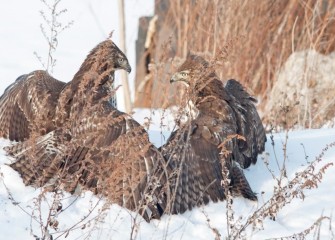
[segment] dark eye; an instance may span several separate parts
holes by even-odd
[[[182,75],[184,77],[188,76],[188,73],[183,72]]]
[[[119,62],[123,62],[124,60],[124,58],[120,58],[119,61]]]

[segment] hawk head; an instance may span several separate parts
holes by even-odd
[[[131,68],[127,58],[124,53],[120,50],[112,40],[107,39],[96,46],[91,52],[88,56],[83,65],[84,68],[94,69],[99,72],[108,71],[115,71],[121,69],[125,70],[129,73],[131,72]]]
[[[129,74],[131,71],[131,67],[127,58],[123,52],[110,40],[110,43],[111,41],[113,45],[112,49],[114,52],[114,69],[123,69],[127,71]]]
[[[186,86],[190,86],[192,84],[192,80],[196,80],[196,75],[200,75],[205,71],[208,66],[208,62],[203,58],[199,56],[191,54],[189,54],[186,59],[184,63],[180,66],[175,74],[171,77],[170,82],[170,83],[177,82],[181,82],[185,84]]]

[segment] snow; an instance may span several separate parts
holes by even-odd
[[[80,196],[72,196],[65,194],[60,197],[64,211],[57,216],[59,223],[59,230],[49,232],[55,238],[60,235],[60,240],[66,236],[64,232],[82,219],[92,210],[91,214],[76,228],[70,231],[67,239],[81,239],[85,237],[92,239],[131,239],[131,230],[135,223],[135,231],[132,236],[137,239],[214,239],[215,235],[209,225],[218,230],[222,237],[226,236],[226,202],[214,203],[189,211],[181,215],[163,216],[161,220],[154,220],[148,223],[134,213],[115,205],[104,205],[104,201],[93,196],[89,191]],[[11,161],[1,149],[0,156],[1,171],[0,196],[0,208],[2,212],[0,216],[0,239],[34,239],[32,235],[41,236],[41,228],[39,223],[31,218],[32,213],[38,220],[42,214],[42,222],[45,223],[53,198],[54,193],[45,193],[46,198],[41,201],[41,213],[39,209],[38,198],[42,190],[24,186],[19,175],[7,165]],[[252,231],[251,226],[247,230],[247,239],[261,239],[288,236],[303,231],[313,224],[322,215],[330,217],[334,214],[335,201],[335,192],[333,186],[335,179],[335,171],[332,165],[326,172],[318,188],[304,191],[305,200],[295,199],[278,213],[275,220],[266,219],[263,223],[263,230]],[[269,134],[265,153],[259,157],[257,164],[244,171],[250,183],[253,190],[258,193],[259,200],[257,204],[241,198],[234,199],[233,207],[236,219],[240,216],[242,222],[272,196],[276,182],[266,167],[263,158],[267,159],[270,168],[276,176],[280,175],[275,158],[281,167],[284,158],[283,145],[286,140],[286,133],[273,134],[274,147],[272,146]],[[289,132],[287,141],[286,156],[286,166],[288,178],[292,179],[297,171],[301,171],[320,154],[324,147],[334,141],[335,129],[320,129]],[[155,110],[153,115],[149,109],[138,109],[134,115],[139,122],[143,122],[152,114],[154,123],[149,130],[150,138],[165,142],[158,136],[162,133],[158,129],[163,111]],[[335,148],[329,148],[322,157],[319,167],[335,160]],[[329,229],[329,221],[325,219],[321,226],[321,239],[331,239],[333,234]],[[170,112],[165,119],[164,125],[174,124],[170,121],[172,118]],[[8,145],[9,141],[2,139],[0,143],[1,147]],[[330,228],[335,228],[333,221]],[[313,233],[307,237],[312,239]],[[85,228],[81,229],[85,222]],[[156,141],[156,145],[161,144]]]
[[[88,191],[79,196],[71,196],[66,193],[59,196],[64,210],[55,217],[59,222],[58,231],[50,230],[50,234],[56,239],[119,239],[215,239],[212,228],[216,228],[223,239],[227,233],[226,202],[214,203],[187,212],[181,215],[163,216],[161,220],[154,220],[148,223],[133,213],[114,204],[110,206]],[[274,148],[268,136],[265,153],[259,157],[257,164],[244,171],[253,190],[258,193],[259,202],[256,204],[242,198],[234,199],[235,220],[241,215],[241,223],[272,196],[276,183],[263,161],[268,161],[269,167],[275,176],[279,176],[280,172],[276,162],[281,166],[285,158],[288,179],[292,179],[297,171],[301,171],[322,152],[326,145],[334,142],[335,129],[320,129],[288,132],[286,155],[283,150],[286,139],[285,133],[273,134]],[[111,30],[115,29],[113,39],[118,45],[117,1],[101,0],[88,0],[82,1],[68,0],[60,2],[60,9],[65,8],[69,11],[64,15],[63,24],[74,19],[74,25],[59,36],[59,43],[55,56],[58,62],[52,75],[63,81],[69,81],[77,70],[87,54],[97,43],[105,39]],[[12,0],[0,2],[1,9],[0,20],[2,24],[0,34],[0,74],[1,78],[0,93],[20,75],[42,67],[33,54],[34,50],[44,58],[47,53],[47,46],[38,26],[42,21],[38,11],[44,8],[39,0],[24,1]],[[41,237],[43,229],[40,223],[45,224],[55,196],[54,192],[41,194],[42,190],[24,186],[18,174],[7,165],[12,161],[1,149],[11,143],[0,138],[0,239],[35,239],[34,235]],[[332,165],[326,172],[318,188],[304,191],[305,200],[295,199],[278,213],[275,220],[266,219],[263,223],[263,230],[252,231],[251,227],[247,228],[246,239],[261,239],[287,236],[303,231],[313,224],[321,215],[330,217],[334,214],[335,200],[335,171]],[[173,110],[164,111],[160,110],[136,109],[133,117],[142,124],[151,119],[152,123],[149,128],[150,140],[157,146],[163,145],[174,126]],[[138,16],[152,15],[155,1],[141,0],[126,0],[127,36],[128,58],[133,67],[135,63],[134,42],[137,36]],[[334,239],[335,222],[326,220],[321,224],[320,239]],[[318,168],[330,162],[334,163],[335,149],[330,147],[321,158]],[[122,108],[122,94],[118,94],[118,105]],[[129,76],[132,89],[135,70]],[[314,231],[307,237],[312,240]],[[67,229],[72,229],[66,238]]]

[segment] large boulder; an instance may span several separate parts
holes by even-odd
[[[329,123],[334,124],[335,108],[335,51],[328,55],[324,55],[312,50],[304,50],[306,51],[295,52],[288,58],[286,62],[276,75],[277,79],[273,87],[265,108],[265,114],[270,122],[285,128],[295,126],[300,126],[310,128],[317,128]]]

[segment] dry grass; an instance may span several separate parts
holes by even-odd
[[[56,64],[56,59],[54,58],[54,54],[57,48],[59,35],[65,30],[71,27],[74,22],[70,21],[65,24],[59,20],[63,14],[67,12],[67,9],[59,9],[59,4],[62,0],[45,1],[47,0],[39,0],[44,4],[44,9],[40,10],[40,14],[43,20],[43,24],[40,24],[40,28],[44,38],[48,45],[48,53],[44,62],[42,58],[39,54],[41,53],[34,52],[34,54],[41,64],[46,71],[52,73],[54,68]]]
[[[211,63],[218,69],[218,73],[224,80],[233,77],[238,79],[262,98],[263,102],[267,100],[267,94],[276,80],[274,75],[291,53],[301,49],[312,48],[324,53],[332,52],[335,46],[333,16],[334,3],[330,1],[256,1],[192,1],[176,1],[175,5],[169,7],[165,19],[158,23],[158,28],[171,30],[170,34],[156,37],[156,47],[151,70],[153,98],[158,100],[151,104],[167,106],[172,102],[182,102],[176,122],[178,123],[184,113],[185,97],[175,100],[175,90],[166,85],[175,68],[190,50],[211,59]],[[37,198],[31,215],[40,225],[41,230],[37,237],[49,238],[52,231],[60,238],[69,234],[73,228],[84,227],[91,220],[86,221],[96,205],[75,225],[58,233],[58,212],[67,210],[60,204],[62,197],[62,184],[67,182],[76,183],[85,180],[84,188],[95,191],[109,200],[141,213],[151,196],[148,187],[143,187],[145,193],[140,201],[131,206],[123,203],[124,198],[132,198],[139,182],[144,178],[146,171],[138,161],[152,145],[143,134],[143,127],[135,126],[111,145],[105,138],[104,134],[108,128],[131,117],[125,114],[121,116],[112,111],[102,117],[94,128],[86,130],[84,135],[76,130],[76,126],[83,124],[79,116],[88,116],[84,121],[89,121],[93,111],[100,107],[100,103],[111,96],[104,96],[92,106],[78,99],[78,103],[84,110],[73,117],[72,121],[64,125],[76,139],[66,146],[65,156],[73,153],[72,150],[82,146],[90,148],[86,158],[65,167],[61,166],[56,174],[58,179],[53,186],[54,195],[46,220],[42,219],[42,211],[41,204],[44,200],[45,191]],[[243,222],[234,216],[232,197],[228,190],[229,183],[227,169],[223,169],[226,182],[221,183],[226,188],[227,204],[227,239],[244,239],[248,227],[260,228],[265,218],[275,219],[278,212],[295,198],[305,198],[304,191],[318,186],[322,179],[324,173],[330,165],[322,165],[323,154],[335,144],[331,142],[317,158],[308,165],[304,171],[296,173],[295,177],[284,184],[283,178],[287,179],[285,157],[282,165],[278,164],[281,174],[275,178],[277,185],[272,197]],[[329,218],[321,216],[314,224],[294,236],[305,237],[324,220]],[[223,236],[211,225],[210,220],[204,211],[208,224],[217,240]],[[135,222],[130,230],[130,239],[136,239],[138,227]],[[103,205],[99,213],[97,221],[103,221],[108,205]],[[148,179],[147,186],[155,185],[155,179]],[[30,155],[32,159],[36,150],[33,145]],[[286,157],[287,140],[282,148]],[[86,182],[99,182],[91,186],[85,186]],[[94,88],[90,91],[84,95],[93,96]],[[88,90],[87,86],[82,86],[81,91]],[[14,204],[17,203],[7,190]],[[33,136],[32,143],[38,137]],[[316,166],[321,166],[320,170],[316,170]],[[76,164],[76,171],[71,171]],[[88,98],[88,102],[96,101]],[[119,187],[129,185],[124,189]],[[112,152],[114,156],[107,154]],[[134,141],[138,137],[139,141]]]
[[[241,0],[233,1],[194,1],[190,0],[169,2],[160,0],[156,0],[156,13],[159,17],[156,26],[156,31],[153,43],[149,49],[151,61],[155,66],[150,68],[152,73],[145,89],[146,95],[138,95],[137,103],[157,107],[175,103],[172,96],[179,95],[178,90],[168,86],[168,78],[174,70],[174,61],[186,57],[189,50],[208,59],[212,59],[222,54],[227,55],[217,68],[217,72],[222,79],[236,78],[260,98],[260,109],[264,111],[264,107],[271,96],[268,94],[279,77],[276,75],[290,55],[294,52],[308,49],[312,49],[323,54],[327,54],[335,50],[335,2],[326,0],[272,1]],[[266,124],[270,124],[271,120],[265,117],[264,120]],[[169,47],[160,47],[169,43]],[[263,112],[263,116],[267,116],[268,112]],[[167,7],[161,9],[162,5]],[[324,121],[324,118],[317,121]],[[146,97],[149,93],[150,98]]]
[[[68,128],[72,135],[78,137],[65,147],[71,151],[66,151],[64,155],[72,154],[71,150],[75,149],[79,146],[89,147],[91,149],[86,158],[74,163],[78,165],[77,169],[69,175],[69,170],[75,166],[70,164],[65,167],[61,167],[55,174],[60,180],[54,183],[53,189],[54,193],[53,200],[50,204],[48,215],[46,219],[42,219],[43,214],[41,206],[44,200],[45,191],[43,190],[41,194],[36,200],[31,214],[32,218],[40,224],[40,233],[33,232],[37,236],[46,238],[51,235],[59,238],[71,233],[71,231],[79,227],[84,228],[88,222],[94,222],[97,218],[96,228],[99,228],[99,223],[103,222],[105,215],[109,205],[99,206],[99,214],[91,221],[88,215],[83,216],[83,220],[72,226],[67,229],[57,229],[61,224],[58,219],[58,214],[63,208],[60,204],[63,194],[61,190],[61,184],[65,182],[76,182],[81,179],[88,183],[93,179],[97,179],[100,184],[88,189],[93,190],[102,195],[114,203],[136,210],[141,213],[142,207],[146,206],[145,200],[153,195],[148,195],[136,206],[125,205],[120,199],[120,196],[131,198],[133,191],[137,191],[136,186],[131,185],[139,182],[145,174],[145,172],[139,172],[140,166],[136,164],[139,158],[143,157],[141,150],[149,148],[150,144],[146,138],[142,136],[142,127],[136,127],[126,133],[128,136],[121,137],[111,145],[105,142],[105,133],[108,128],[123,121],[123,117],[114,116],[112,112],[99,119],[99,125],[92,129],[88,129],[84,135],[74,130],[80,123],[79,117],[75,117],[76,121],[71,122]],[[283,165],[278,165],[281,170],[280,176],[275,178],[277,183],[277,187],[270,199],[256,210],[247,220],[236,219],[233,209],[233,203],[229,191],[226,191],[226,195],[229,201],[226,201],[227,205],[227,230],[229,239],[241,239],[245,238],[247,229],[251,227],[257,229],[261,228],[263,221],[267,218],[275,219],[277,214],[285,206],[289,205],[293,198],[305,198],[304,190],[315,188],[321,183],[324,172],[330,165],[322,165],[322,157],[329,147],[335,147],[333,142],[313,161],[309,165],[304,171],[297,173],[295,178],[289,180],[285,185],[283,179],[287,179],[285,161],[283,161]],[[328,219],[327,217],[323,217],[316,220],[314,224],[301,232],[295,235],[303,238],[312,233],[324,219]],[[89,118],[95,107],[99,108],[98,102],[95,106],[86,105],[84,110],[81,114],[86,115],[89,122]],[[134,224],[130,230],[130,239],[136,239],[138,228],[136,221],[137,215],[134,220]],[[211,228],[216,239],[220,239],[222,235],[217,229],[211,226],[211,220],[207,217],[208,227]],[[141,136],[144,144],[140,145],[135,139]],[[119,187],[123,185],[119,181],[130,186],[126,190]],[[224,172],[225,180],[228,180],[227,170],[223,168]],[[284,153],[286,157],[287,142],[283,145]],[[106,155],[105,151],[113,153],[114,157]],[[229,186],[229,182],[222,182],[223,186]],[[85,172],[90,173],[85,177],[80,176]],[[35,150],[33,146],[31,155],[33,158]],[[315,166],[323,166],[319,171]],[[156,183],[149,181],[148,186]],[[121,171],[115,171],[115,169],[121,169]],[[183,108],[179,111],[183,113]],[[13,204],[17,201],[13,200]]]

